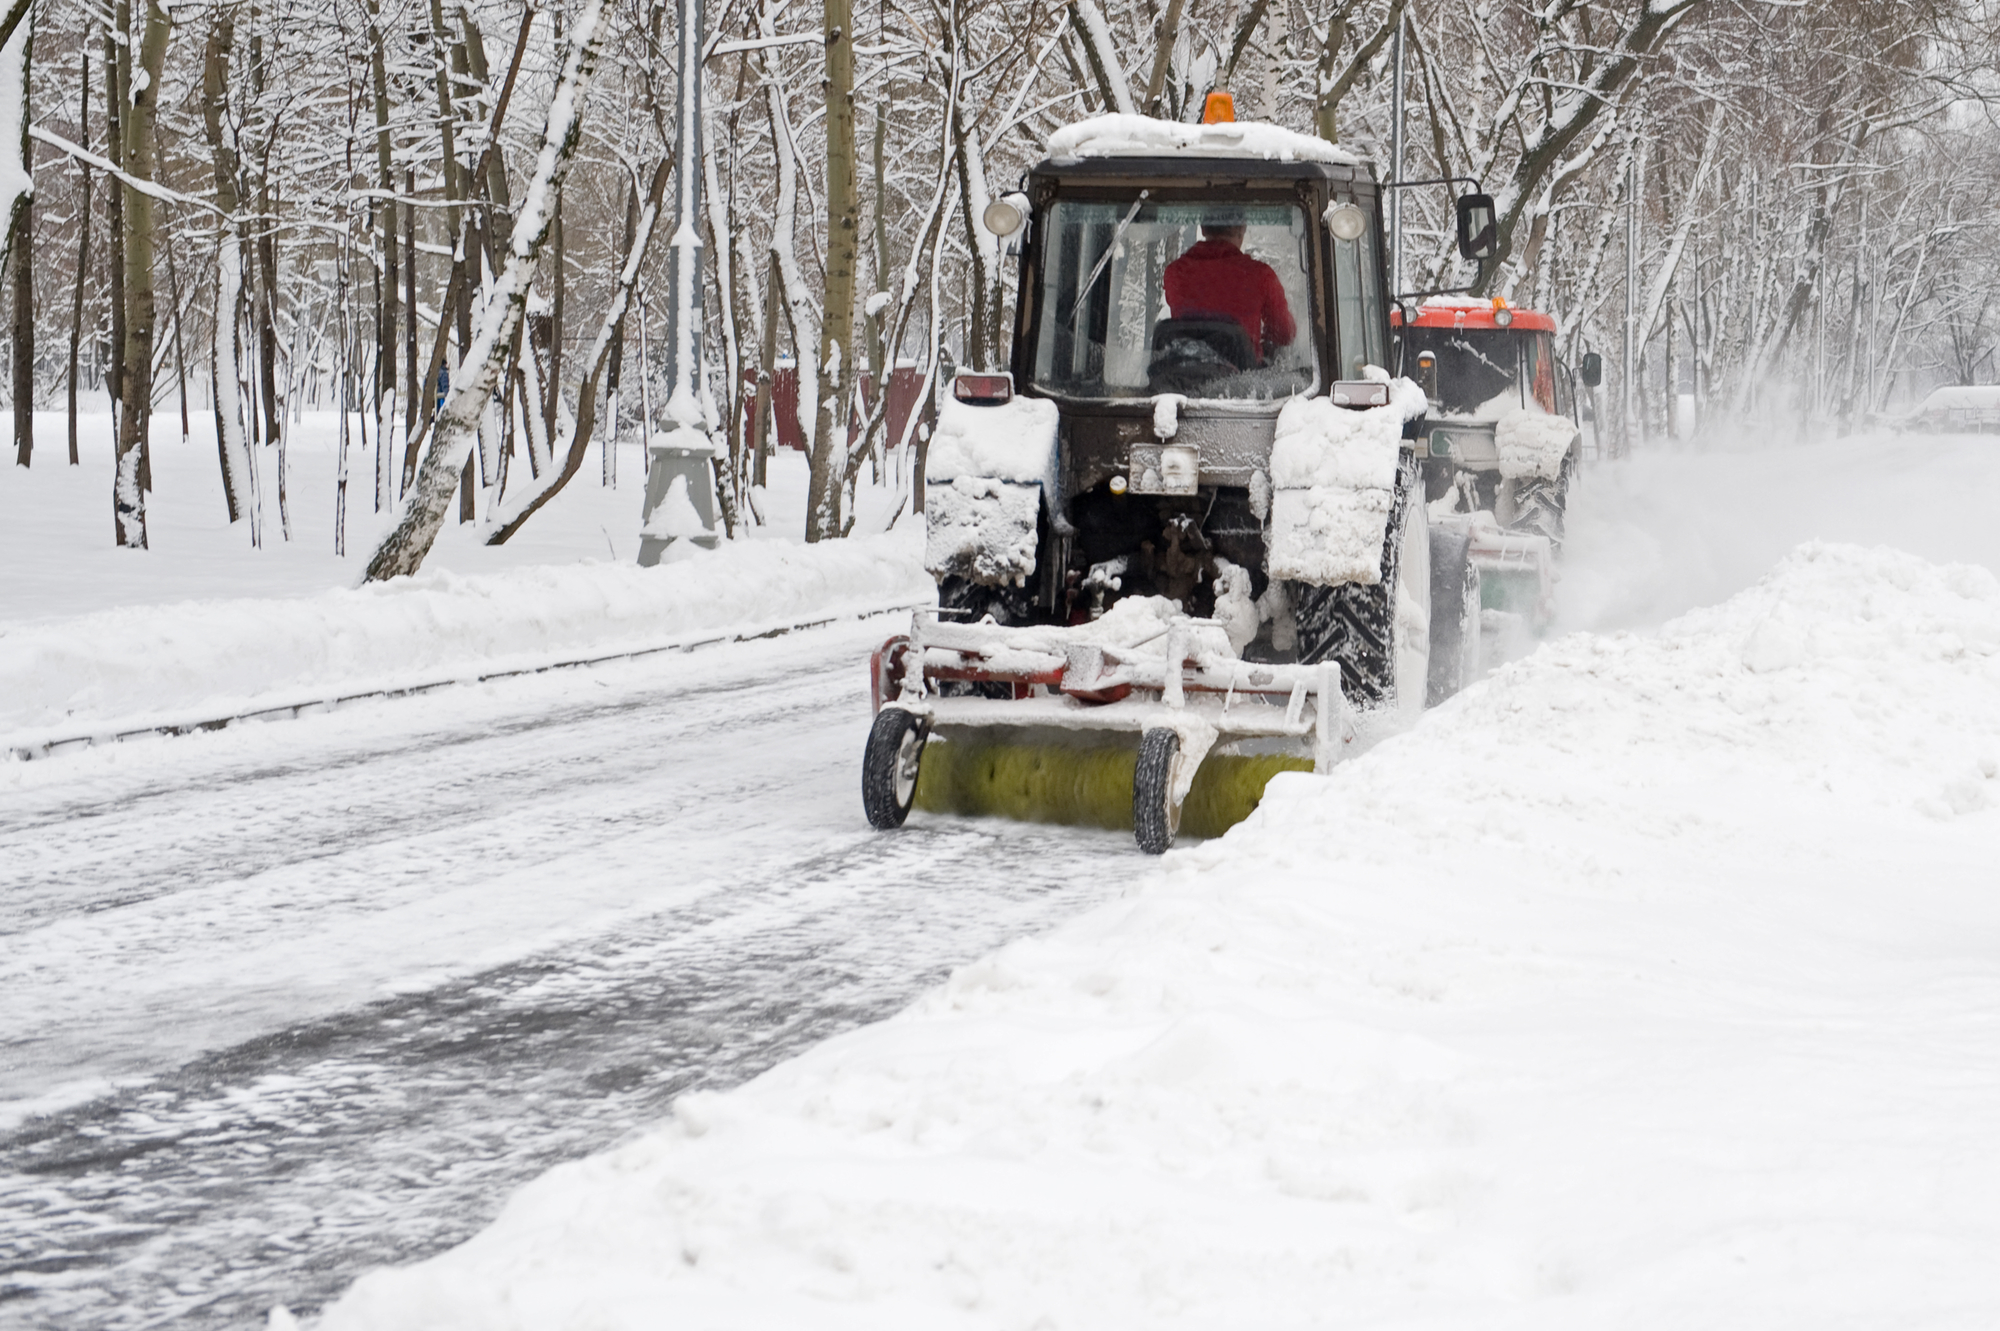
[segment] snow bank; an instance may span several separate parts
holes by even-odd
[[[804,1326],[823,1328],[1368,1326],[1594,1328],[1966,1326],[1995,1320],[2000,1081],[1989,1074],[2000,996],[1991,954],[2000,926],[2000,583],[1984,570],[1937,566],[1888,550],[1809,545],[1748,593],[1649,636],[1570,637],[1516,663],[1330,778],[1280,776],[1250,824],[1175,857],[1144,892],[968,967],[900,1018],[837,1039],[731,1093],[687,1096],[672,1121],[620,1150],[554,1170],[516,1195],[491,1229],[435,1261],[365,1277],[322,1319],[321,1329]]]
[[[2000,574],[2000,451],[1992,437],[1866,434],[1773,446],[1789,425],[1781,419],[1739,423],[1724,419],[1724,434],[1675,451],[1651,447],[1617,462],[1587,464],[1579,473],[1567,517],[1563,577],[1557,587],[1558,623],[1568,629],[1608,630],[1656,626],[1695,607],[1716,604],[1752,586],[1791,549],[1810,540],[1893,546],[1939,563],[1976,563]]]
[[[1427,404],[1422,389],[1406,378],[1393,381],[1389,405],[1360,410],[1336,406],[1327,398],[1294,399],[1286,404],[1278,417],[1271,464],[1270,572],[1272,576],[1327,586],[1353,582],[1372,584],[1379,581],[1382,550],[1393,500],[1404,422],[1424,412]],[[1371,377],[1388,378],[1377,369]]]
[[[364,691],[640,647],[690,632],[837,614],[885,604],[929,599],[933,585],[920,568],[916,537],[901,533],[807,546],[775,541],[730,544],[714,553],[654,569],[605,562],[541,566],[475,576],[433,572],[355,590],[339,589],[299,598],[218,600],[120,608],[67,619],[0,627],[0,731],[64,730],[160,714],[213,716],[251,709],[261,700]]]
[[[1063,127],[1049,137],[1048,152],[1058,158],[1149,156],[1251,157],[1280,161],[1305,161],[1358,166],[1358,157],[1324,140],[1267,123],[1243,121],[1209,125],[1176,123],[1138,115],[1109,114],[1097,116]]]

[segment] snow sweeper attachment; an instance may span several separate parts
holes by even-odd
[[[1039,821],[1132,828],[1142,850],[1165,851],[1184,824],[1197,835],[1217,835],[1253,810],[1269,778],[1282,770],[1326,770],[1357,732],[1335,665],[1256,664],[1238,657],[1221,622],[1184,615],[1163,597],[1130,597],[1096,620],[1072,627],[953,623],[934,612],[918,612],[909,636],[891,640],[875,657],[876,680],[888,692],[871,732],[864,761],[863,802],[872,825],[898,827],[917,801],[938,812],[1004,815]]]
[[[1132,828],[1143,850],[1163,851],[1179,831],[1212,836],[1248,815],[1277,771],[1326,769],[1356,741],[1453,693],[1477,671],[1481,596],[1474,558],[1516,558],[1503,533],[1429,525],[1419,444],[1427,402],[1417,383],[1393,378],[1378,189],[1367,165],[1334,145],[1266,124],[1183,124],[1107,115],[1060,130],[1001,220],[1023,238],[1009,372],[958,375],[940,411],[926,461],[927,566],[938,582],[938,604],[874,657],[875,722],[863,766],[864,808],[877,828],[898,827],[912,807]]]

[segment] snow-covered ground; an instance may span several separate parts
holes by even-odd
[[[837,1038],[730,1093],[684,1097],[673,1121],[620,1150],[550,1171],[469,1244],[420,1266],[369,1275],[319,1322],[326,1331],[365,1327],[909,1326],[1989,1326],[2000,1313],[2000,1162],[1987,1147],[2000,1103],[2000,599],[1987,516],[2000,498],[1991,440],[1859,441],[1781,454],[1671,455],[1598,471],[1580,500],[1566,608],[1572,624],[1647,625],[1708,595],[1729,598],[1649,630],[1560,636],[1327,779],[1282,776],[1253,820],[1223,839],[1176,853],[1125,899],[975,963],[898,1018]],[[1889,535],[1917,553],[1856,544]]]
[[[2000,1313],[1992,1124],[2000,1113],[2000,528],[2000,450],[1991,439],[1900,436],[1769,450],[1657,452],[1588,471],[1574,502],[1557,637],[1327,779],[1282,777],[1254,820],[1223,838],[1146,863],[1116,837],[918,817],[898,836],[867,833],[852,792],[868,624],[571,674],[512,680],[269,726],[0,766],[0,864],[13,870],[0,991],[13,1110],[82,1103],[1,1139],[0,1256],[33,1273],[10,1302],[36,1325],[129,1325],[323,1297],[329,1272],[450,1241],[523,1170],[614,1139],[679,1088],[725,1084],[896,1003],[897,986],[1014,937],[894,1018],[830,1040],[735,1090],[685,1096],[670,1122],[523,1187],[488,1231],[427,1263],[370,1274],[318,1320],[336,1328],[711,1326],[1989,1326]],[[218,657],[175,617],[317,614],[342,601],[354,565],[303,548],[244,556],[219,517],[211,448],[189,456],[184,492],[162,470],[151,554],[78,548],[58,505],[106,506],[109,478],[0,476],[0,645],[96,624],[154,625],[148,649],[180,698]],[[540,587],[552,637],[479,649],[497,660],[569,635],[554,587],[624,585],[638,491],[604,492],[588,474],[548,513],[543,554],[444,544],[423,591],[460,606]],[[686,1045],[645,1052],[670,997],[631,998],[642,978],[689,968],[736,992],[722,1022],[777,1002],[788,1038],[700,1075]],[[866,999],[818,1016],[818,980],[781,960],[857,946]],[[718,597],[631,594],[640,616],[753,617],[757,575]],[[728,581],[797,552],[749,550],[655,574]],[[616,1032],[564,1063],[562,1020],[600,1005]],[[394,1050],[477,1049],[477,1090]],[[835,578],[895,578],[894,537]],[[215,595],[287,598],[206,609],[176,602]],[[1033,931],[1108,894],[1119,898],[1046,933]],[[351,635],[396,617],[362,609]]]
[[[90,418],[85,465],[70,469],[46,451],[37,467],[0,472],[0,563],[14,574],[0,585],[0,750],[112,728],[194,723],[265,707],[643,649],[723,630],[754,631],[929,599],[932,584],[920,567],[921,533],[911,522],[890,533],[808,547],[797,540],[804,509],[805,463],[798,453],[780,452],[764,504],[772,523],[714,554],[643,570],[632,563],[639,485],[605,489],[594,471],[581,474],[506,547],[480,546],[471,527],[450,526],[418,577],[352,589],[360,558],[331,555],[332,418],[309,416],[292,444],[294,540],[248,551],[245,525],[229,526],[221,512],[213,451],[174,439],[156,448],[151,550],[118,550],[92,514],[109,507],[110,463],[104,418]],[[863,527],[884,524],[895,494],[890,487],[862,487]],[[637,476],[638,449],[628,445],[623,476]],[[62,418],[42,421],[45,441]],[[610,557],[623,538],[628,558]]]
[[[0,469],[0,625],[124,606],[221,597],[291,597],[351,586],[357,580],[377,520],[372,503],[372,454],[358,450],[350,455],[348,556],[334,556],[338,413],[306,412],[289,437],[288,496],[293,538],[284,541],[278,531],[271,450],[261,450],[269,528],[263,548],[252,553],[247,523],[229,524],[220,483],[212,419],[197,409],[184,443],[174,410],[155,415],[153,452],[154,489],[148,497],[150,549],[143,554],[113,545],[110,417],[101,413],[79,417],[80,466],[66,465],[66,421],[60,412],[36,413],[37,449],[32,467]],[[477,525],[447,524],[424,569],[465,575],[578,562],[631,563],[637,554],[644,463],[635,440],[620,446],[616,487],[604,487],[598,448],[559,496],[503,547],[480,545]],[[753,539],[796,540],[802,534],[806,472],[803,454],[780,448],[772,460],[765,526],[745,526]],[[869,534],[886,529],[899,501],[894,486],[862,486],[856,529]]]
[[[610,1146],[663,1115],[681,1090],[734,1084],[832,1033],[894,1012],[957,965],[1108,898],[1137,870],[1126,835],[942,821],[906,838],[876,838],[860,816],[856,770],[869,721],[864,658],[896,624],[879,618],[705,651],[514,679],[179,739],[151,739],[0,767],[0,1325],[68,1331],[250,1326],[276,1301],[317,1306],[370,1267],[435,1252],[476,1232],[514,1188],[555,1163]]]

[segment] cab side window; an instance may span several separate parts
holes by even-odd
[[[1554,414],[1559,412],[1555,387],[1553,336],[1545,332],[1537,332],[1528,342],[1526,350],[1528,377],[1534,399],[1545,411]]]

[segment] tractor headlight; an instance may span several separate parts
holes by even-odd
[[[1013,234],[1021,228],[1028,215],[1029,203],[1025,195],[1018,193],[1011,193],[990,202],[983,211],[982,219],[985,226],[994,236],[1004,238]]]
[[[1339,201],[1329,206],[1325,214],[1325,222],[1335,238],[1344,242],[1351,242],[1360,239],[1367,227],[1367,214],[1353,202]]]

